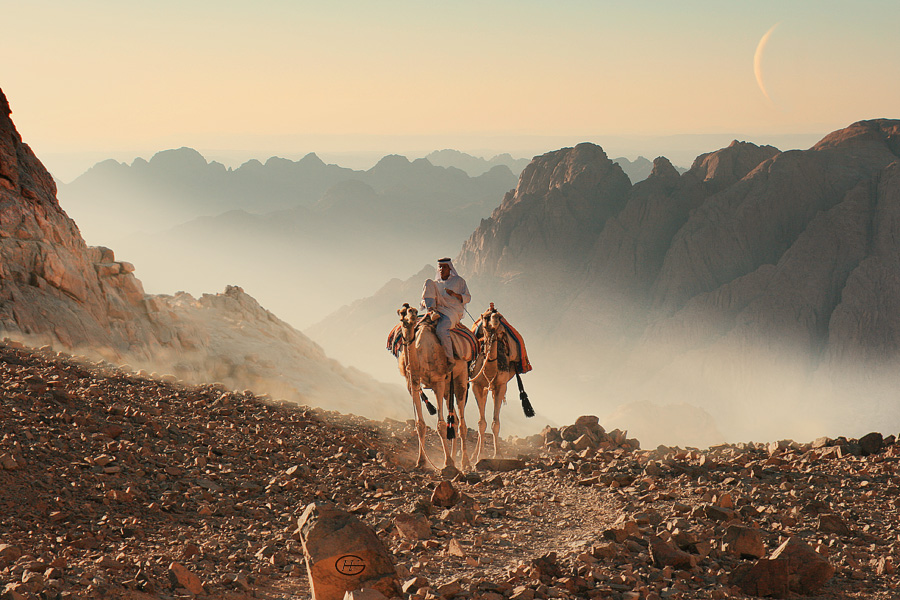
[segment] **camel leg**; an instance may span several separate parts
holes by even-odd
[[[433,389],[438,400],[438,432],[444,453],[445,460],[444,467],[452,465],[453,461],[450,452],[449,444],[446,436],[448,425],[444,417],[444,411],[447,389],[446,383],[443,382],[435,385]]]
[[[485,413],[487,398],[487,388],[476,379],[472,383],[472,389],[475,396],[479,412],[479,417],[478,426],[479,430],[478,435],[478,441],[476,447],[476,452],[475,463],[477,464],[481,457],[484,447],[485,439],[484,441],[487,424],[485,417]]]
[[[505,396],[507,384],[505,382],[497,385],[492,389],[492,396],[494,403],[494,408],[492,428],[494,443],[494,458],[500,457],[499,445],[500,447],[500,412],[502,405],[505,400]]]
[[[416,392],[410,389],[415,412],[415,417],[416,431],[418,439],[418,455],[416,465],[417,469],[422,467],[426,464],[425,443],[425,435],[427,428],[422,412],[421,403]]]
[[[461,452],[461,466],[463,470],[471,470],[471,464],[469,458],[467,446],[468,440],[468,430],[465,418],[465,410],[467,401],[468,387],[468,379],[465,373],[460,373],[455,379],[457,383],[456,398],[457,396],[457,413],[458,423],[457,436],[460,440]]]

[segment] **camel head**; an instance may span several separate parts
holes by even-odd
[[[402,307],[397,311],[400,319],[402,330],[403,339],[409,341],[415,338],[415,329],[417,322],[417,317],[418,313],[417,309],[410,307],[408,303],[404,303]]]

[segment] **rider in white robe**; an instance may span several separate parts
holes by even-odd
[[[451,361],[454,357],[450,330],[461,321],[464,314],[465,305],[469,303],[471,298],[466,282],[456,271],[450,258],[439,259],[436,278],[425,280],[422,297],[422,308],[428,311],[435,311],[441,315],[435,329],[447,356]]]

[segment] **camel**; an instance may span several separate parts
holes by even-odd
[[[481,315],[481,334],[480,338],[481,350],[473,366],[474,376],[470,380],[479,410],[479,429],[475,463],[479,461],[484,448],[487,423],[484,415],[489,391],[493,400],[493,418],[492,427],[494,450],[493,458],[500,456],[500,409],[505,400],[508,382],[515,377],[521,368],[518,344],[510,343],[508,332],[502,322],[502,316],[491,303],[490,308]],[[520,396],[526,417],[534,416],[534,412],[521,384],[521,379],[517,379],[520,389]]]
[[[426,455],[424,439],[427,428],[423,416],[420,399],[427,400],[422,392],[421,387],[429,388],[434,392],[438,402],[438,431],[444,452],[444,467],[454,466],[454,456],[456,452],[456,440],[460,439],[461,451],[461,467],[466,470],[471,468],[466,441],[467,428],[464,415],[468,385],[468,370],[466,361],[459,359],[448,361],[433,326],[441,316],[432,313],[420,323],[416,309],[405,304],[397,311],[400,318],[402,343],[398,358],[398,366],[407,383],[407,388],[413,400],[418,441],[418,456],[416,466],[422,468],[427,460],[433,467],[437,468]],[[448,400],[448,419],[444,420],[444,400]],[[448,447],[448,438],[453,440],[452,447]],[[452,405],[455,396],[456,408]]]

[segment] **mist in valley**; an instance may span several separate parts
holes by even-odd
[[[607,429],[623,428],[649,448],[659,444],[703,447],[723,442],[849,436],[900,428],[893,374],[873,371],[868,363],[832,362],[815,349],[789,337],[730,331],[719,316],[703,310],[673,314],[654,310],[645,295],[617,285],[615,277],[596,277],[597,257],[577,258],[600,250],[535,237],[550,249],[546,258],[534,258],[521,272],[476,268],[466,249],[472,232],[511,198],[517,182],[509,166],[446,151],[431,156],[443,166],[397,156],[385,157],[366,172],[324,164],[313,154],[294,162],[275,158],[229,170],[183,148],[129,164],[105,164],[59,190],[61,204],[79,224],[88,242],[115,247],[119,259],[133,262],[147,293],[170,293],[181,289],[196,295],[238,285],[276,315],[310,336],[330,357],[400,388],[396,359],[384,350],[386,335],[397,322],[396,310],[404,301],[417,306],[425,278],[435,276],[434,262],[442,256],[457,257],[473,298],[463,322],[468,326],[492,302],[524,336],[534,370],[522,379],[538,417],[525,419],[514,381],[510,383],[502,416],[502,435],[532,435],[548,424],[569,424],[582,414],[596,414]],[[616,159],[625,189],[650,175],[650,161]],[[470,397],[468,424],[478,427],[474,397]],[[451,164],[464,159],[475,176]],[[580,225],[585,232],[598,228],[588,220]],[[650,182],[634,189],[654,189]]]

